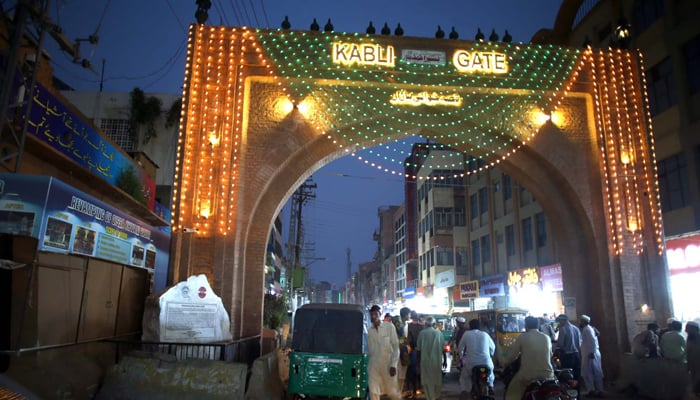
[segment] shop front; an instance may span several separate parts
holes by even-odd
[[[545,314],[550,315],[556,315],[562,312],[562,295],[563,286],[561,264],[555,264],[541,267],[531,267],[508,272],[507,281],[507,306],[522,308],[528,310],[531,315],[539,317]]]
[[[666,239],[666,254],[670,277],[671,292],[674,314],[675,317],[684,321],[688,321],[693,320],[700,321],[700,303],[695,295],[700,285],[700,231],[681,236],[671,237]]]

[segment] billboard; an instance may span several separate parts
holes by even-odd
[[[52,177],[47,176],[4,173],[0,175],[0,232],[12,234],[33,236],[38,239],[38,249],[44,251],[78,254],[99,258],[123,264],[146,268],[154,271],[158,288],[161,280],[164,286],[169,260],[170,235],[157,227],[151,226],[95,198]]]

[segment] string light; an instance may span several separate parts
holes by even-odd
[[[450,171],[454,179],[494,167],[534,140],[544,121],[536,122],[532,117],[537,113],[550,117],[547,122],[564,130],[568,115],[559,109],[575,84],[592,82],[594,108],[611,254],[618,255],[627,250],[641,253],[648,230],[663,251],[659,189],[657,185],[650,112],[639,85],[647,86],[630,52],[618,50],[599,50],[489,42],[462,42],[465,51],[507,55],[508,73],[460,73],[452,64],[418,64],[399,59],[383,65],[333,64],[329,52],[334,42],[366,44],[379,53],[388,39],[369,35],[196,26],[190,28],[178,145],[173,211],[175,231],[194,225],[198,235],[229,234],[236,229],[240,174],[239,157],[245,137],[247,110],[245,103],[246,78],[264,76],[279,87],[283,97],[274,101],[270,116],[297,112],[323,137],[335,145],[341,155],[350,155],[369,167],[412,180],[441,180],[446,176],[417,176],[420,165]],[[418,106],[389,102],[398,90],[421,95],[425,93],[440,100],[461,98],[460,105],[422,100]],[[414,154],[407,150],[419,136],[435,142],[421,145],[432,149]],[[645,205],[643,192],[649,194]]]

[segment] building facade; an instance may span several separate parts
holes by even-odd
[[[673,243],[673,257],[669,257],[671,292],[675,316],[684,320],[700,319],[700,307],[695,299],[687,297],[700,283],[700,266],[685,256],[694,252],[699,241],[696,237],[700,230],[700,117],[700,26],[697,22],[700,17],[700,2],[693,0],[651,0],[645,1],[623,0],[563,1],[554,29],[541,31],[533,40],[537,42],[583,46],[639,49],[642,55],[648,95],[648,109],[652,124],[666,243]],[[688,242],[690,247],[678,244]]]

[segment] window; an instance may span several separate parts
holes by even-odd
[[[478,239],[476,240],[472,240],[472,263],[473,265],[477,265],[481,263],[480,252],[479,241]]]
[[[512,198],[512,181],[510,176],[506,174],[503,174],[503,201],[508,200]]]
[[[690,194],[687,162],[683,153],[679,153],[671,157],[665,159],[658,162],[659,180],[659,187],[661,198],[662,212],[670,211],[690,205],[691,198]]]
[[[522,220],[521,223],[522,234],[523,246],[524,251],[531,251],[533,248],[532,224],[531,217],[529,217]]]
[[[129,133],[129,121],[126,119],[102,119],[100,128],[117,145],[127,152],[135,150],[134,142]]]
[[[647,71],[647,75],[649,83],[649,100],[651,112],[653,116],[657,115],[662,112],[675,105],[677,101],[677,97],[675,87],[673,80],[672,65],[669,57],[668,57]]]
[[[468,275],[468,260],[467,258],[468,252],[466,247],[455,247],[455,257],[456,275]]]
[[[508,256],[514,256],[515,254],[515,244],[514,227],[512,224],[506,226],[505,229],[506,251]]]
[[[683,50],[689,94],[694,94],[700,92],[700,74],[697,72],[700,71],[700,35],[688,41],[683,47]]]
[[[452,248],[442,247],[436,247],[437,259],[437,265],[453,265],[454,256]]]
[[[485,263],[490,262],[490,235],[486,235],[481,238],[481,254],[482,262]]]
[[[470,196],[470,218],[473,219],[477,218],[479,214],[478,211],[478,207],[477,196],[478,195],[474,194]]]
[[[437,206],[434,210],[435,216],[435,227],[449,227],[453,226],[452,209],[450,208],[437,208]]]
[[[663,5],[663,0],[639,0],[635,2],[634,15],[634,26],[637,34],[638,34],[644,31],[665,14],[665,11]]]
[[[547,240],[546,219],[544,213],[540,212],[535,215],[536,229],[536,239],[538,247],[545,247],[547,244]]]
[[[466,226],[465,213],[465,209],[463,208],[455,208],[454,211],[454,225],[457,226]]]
[[[479,195],[479,207],[481,214],[484,214],[488,212],[488,193],[486,188],[481,188],[478,193]]]

